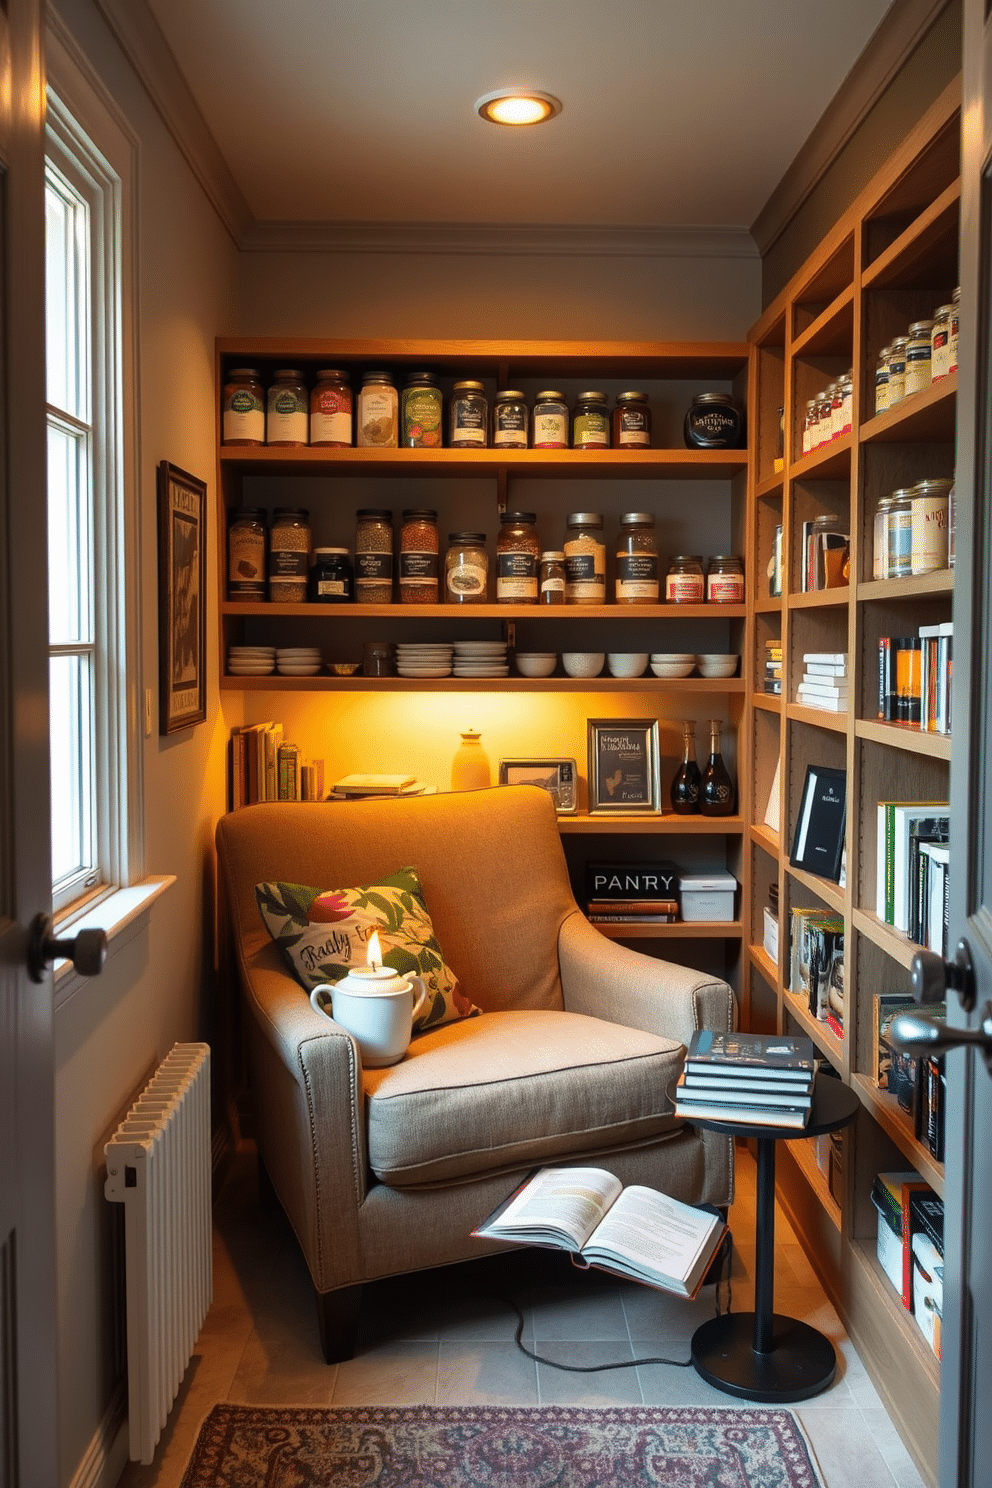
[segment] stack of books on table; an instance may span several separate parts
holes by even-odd
[[[416,779],[413,775],[356,773],[343,777],[334,783],[328,795],[327,800],[352,800],[376,798],[403,797],[414,795],[431,794],[435,791]]]
[[[690,1039],[683,1072],[675,1093],[675,1114],[690,1119],[725,1121],[730,1123],[802,1128],[808,1123],[816,1064],[815,1050],[811,1040],[804,1035],[767,1035],[696,1030]]]
[[[848,704],[848,653],[831,652],[827,653],[806,653],[803,657],[805,671],[797,692],[796,702],[801,705],[838,712],[846,711]]]

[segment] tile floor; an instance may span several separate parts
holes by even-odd
[[[320,1354],[309,1277],[282,1211],[258,1208],[253,1154],[241,1154],[215,1208],[214,1301],[152,1467],[129,1464],[119,1488],[178,1488],[201,1420],[215,1402],[328,1405],[449,1403],[700,1405],[746,1409],[748,1405],[710,1387],[693,1370],[657,1363],[593,1373],[567,1373],[527,1358],[513,1343],[516,1318],[503,1296],[512,1294],[525,1313],[524,1343],[549,1359],[578,1364],[662,1355],[687,1360],[692,1331],[714,1311],[714,1289],[707,1286],[694,1303],[594,1272],[578,1272],[558,1253],[527,1250],[365,1287],[357,1355],[349,1362],[327,1367]],[[828,1488],[923,1488],[921,1479],[781,1210],[776,1217],[776,1307],[827,1332],[841,1355],[838,1376],[828,1392],[795,1407]],[[730,1215],[736,1249],[732,1304],[737,1311],[753,1305],[754,1163],[744,1150],[738,1155],[738,1195]]]

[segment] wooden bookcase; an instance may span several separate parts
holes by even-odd
[[[923,1476],[936,1480],[939,1364],[878,1262],[871,1182],[879,1170],[915,1168],[942,1195],[944,1170],[914,1136],[910,1118],[873,1079],[873,993],[905,990],[914,945],[875,915],[877,801],[949,799],[951,738],[877,720],[877,642],[882,635],[914,635],[919,625],[951,619],[954,570],[897,580],[872,580],[873,518],[880,498],[921,478],[953,475],[957,377],[949,376],[876,416],[874,374],[879,351],[892,337],[949,300],[958,281],[960,89],[950,86],[762,316],[751,333],[749,536],[753,690],[746,717],[754,770],[748,838],[752,892],[747,958],[753,1028],[803,1030],[860,1097],[863,1110],[844,1139],[843,1182],[830,1184],[809,1144],[789,1144],[779,1168],[780,1191],[806,1247]],[[840,1038],[789,991],[789,910],[798,905],[822,905],[845,918],[845,1018]],[[790,867],[789,852],[808,763],[843,768],[847,776],[846,881],[843,887]],[[799,565],[801,523],[835,513],[850,532],[850,585],[803,594]],[[802,421],[807,401],[849,366],[855,375],[852,432],[802,455]],[[796,705],[796,690],[808,651],[848,652],[849,708],[836,714]],[[773,881],[779,892],[779,959],[775,965],[762,947],[763,910]],[[781,700],[760,691],[767,641],[782,641],[783,683]],[[767,571],[778,523],[783,529],[783,594],[771,598]],[[778,833],[763,822],[776,762],[781,764],[781,819]],[[781,470],[775,470],[779,407],[784,409],[785,439]]]

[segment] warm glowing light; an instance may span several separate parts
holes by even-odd
[[[373,930],[368,939],[367,944],[367,965],[374,969],[382,967],[382,952],[379,937],[377,931]]]
[[[561,101],[551,95],[532,90],[502,89],[484,96],[476,101],[476,109],[480,116],[489,122],[512,126],[523,126],[541,123],[557,115],[562,109]]]

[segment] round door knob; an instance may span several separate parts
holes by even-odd
[[[38,914],[30,926],[27,956],[28,973],[32,981],[40,983],[57,959],[68,959],[81,975],[91,976],[101,973],[107,957],[107,935],[103,929],[83,929],[73,937],[57,938],[54,934],[54,922],[50,916]]]
[[[941,1021],[912,1013],[900,1014],[893,1019],[888,1032],[889,1042],[895,1049],[916,1057],[945,1054],[948,1050],[971,1045],[979,1050],[988,1068],[992,1073],[992,1003],[987,1003],[982,1012],[981,1027],[974,1029],[954,1028]]]
[[[918,950],[910,962],[910,987],[913,998],[918,1004],[929,1005],[945,1001],[948,989],[954,990],[964,1011],[971,1012],[976,1002],[974,974],[968,942],[962,939],[957,945],[953,961],[947,960],[929,950]]]

